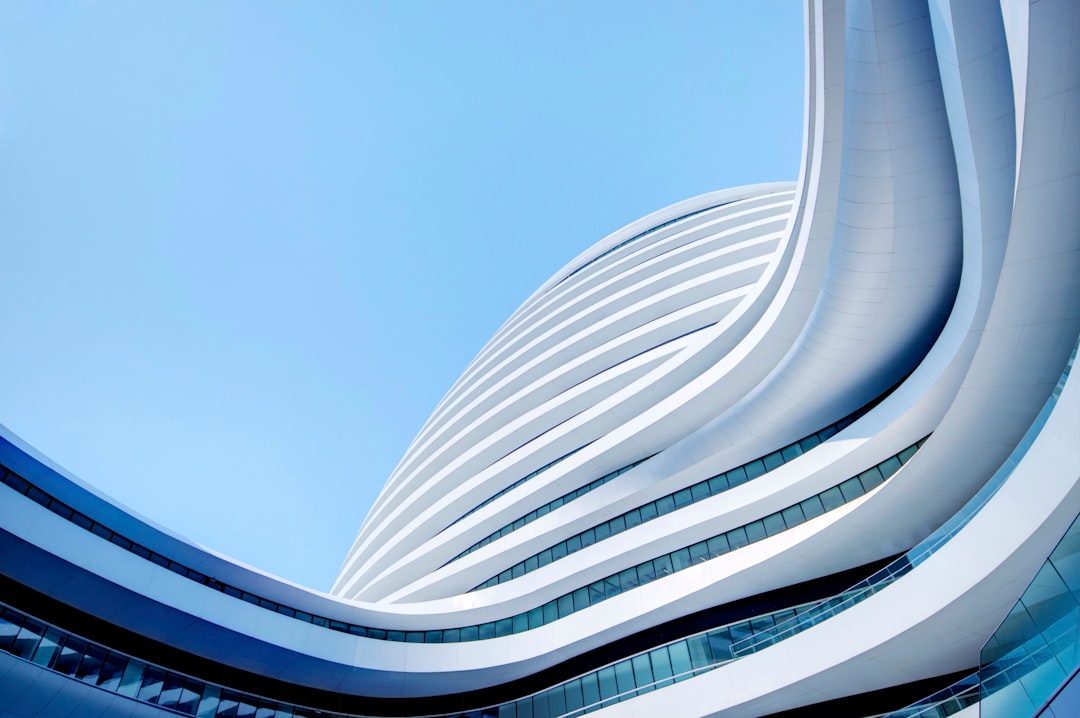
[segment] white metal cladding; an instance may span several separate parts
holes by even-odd
[[[0,568],[7,575],[130,630],[208,658],[293,683],[369,696],[414,697],[466,691],[512,681],[669,620],[907,551],[956,513],[1021,445],[1026,451],[993,499],[939,552],[880,593],[811,629],[700,676],[607,708],[606,713],[756,716],[976,666],[979,648],[1080,509],[1080,393],[1073,378],[1033,437],[1024,438],[1060,377],[1080,330],[1080,6],[1070,0],[970,3],[947,0],[807,0],[806,104],[803,160],[798,181],[712,192],[663,209],[612,234],[562,268],[509,318],[440,402],[389,479],[350,549],[331,596],[292,585],[202,549],[123,510],[85,487],[23,463],[50,490],[96,520],[231,586],[329,620],[402,631],[440,631],[507,619],[655,557],[744,526],[836,486],[930,434],[924,446],[886,483],[822,516],[530,629],[485,640],[407,643],[357,636],[268,611],[154,565],[0,485]],[[855,412],[858,417],[829,439],[744,482],[483,589],[473,588],[583,531],[799,441]],[[627,466],[633,467],[553,509],[551,503]]]

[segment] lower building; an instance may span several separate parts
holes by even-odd
[[[0,714],[14,716],[547,716],[610,715],[820,716],[1073,715],[1079,657],[1080,386],[1069,380],[1080,328],[1080,6],[1070,1],[808,0],[804,156],[798,181],[716,191],[658,211],[610,235],[566,265],[509,318],[441,401],[387,482],[345,559],[331,595],[309,590],[231,561],[132,514],[6,433],[0,448]]]

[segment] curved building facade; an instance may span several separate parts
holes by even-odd
[[[1080,8],[1070,0],[1016,2],[808,0],[804,153],[798,181],[711,192],[660,210],[610,235],[563,267],[508,319],[440,402],[388,480],[349,550],[330,595],[304,588],[231,561],[128,512],[9,435],[0,444],[0,715],[382,716],[771,715],[974,715],[980,702],[1038,714],[1077,669],[1058,649],[1053,660],[1026,660],[1065,635],[1077,604],[1044,596],[1048,565],[1071,587],[1071,527],[1080,510],[1080,389],[1069,377],[1080,329]],[[1052,629],[1023,633],[1017,606]]]

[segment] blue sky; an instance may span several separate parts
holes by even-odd
[[[662,206],[710,190],[754,182],[796,179],[801,146],[803,62],[802,7],[796,0],[676,2],[56,2],[7,1],[0,8],[0,304],[5,327],[0,363],[0,422],[68,469],[131,508],[192,540],[288,579],[326,590],[378,490],[438,400],[504,319],[553,272],[611,231]]]

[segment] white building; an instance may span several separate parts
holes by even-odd
[[[1080,512],[1080,388],[1065,380],[1080,332],[1080,7],[1072,1],[808,0],[804,160],[798,181],[725,190],[686,200],[626,226],[571,261],[515,311],[436,408],[375,502],[329,596],[238,565],[128,513],[11,437],[0,443],[0,601],[0,713],[13,716],[166,715],[230,716],[371,715],[561,716],[597,711],[605,715],[871,715],[901,708],[977,670],[980,652]],[[978,680],[973,679],[927,703],[936,715],[977,711]],[[1001,683],[1025,688],[1036,669],[1016,667]],[[1068,683],[1075,665],[1048,683]]]

